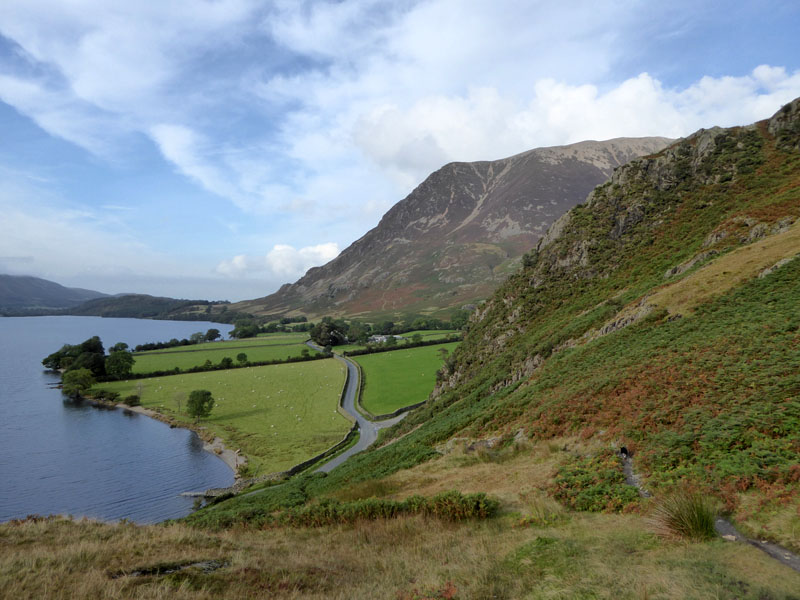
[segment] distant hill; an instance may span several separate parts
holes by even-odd
[[[67,288],[51,281],[29,276],[0,275],[0,316],[66,315],[177,320],[199,320],[226,323],[232,323],[235,319],[248,316],[229,309],[229,303],[204,300],[193,300],[151,296],[146,294],[124,294],[110,295],[95,291],[76,288]]]
[[[94,299],[67,310],[63,314],[82,316],[98,316],[103,317],[156,319],[175,320],[204,320],[220,322],[231,322],[236,315],[233,311],[228,312],[227,302],[214,302],[203,300],[176,299],[167,297],[159,297],[143,294],[123,294],[118,296]]]
[[[432,313],[486,297],[517,268],[521,255],[535,245],[548,228],[563,213],[585,199],[590,190],[610,177],[614,168],[634,158],[656,152],[670,143],[666,138],[621,138],[602,142],[588,141],[566,146],[536,149],[501,160],[448,164],[432,174],[408,196],[389,210],[376,227],[343,251],[336,259],[321,267],[311,269],[295,284],[287,284],[270,296],[233,305],[233,309],[255,314],[358,315]]]
[[[0,309],[26,310],[57,309],[73,307],[92,299],[108,297],[108,295],[97,291],[78,288],[69,288],[48,280],[30,276],[0,275]]]

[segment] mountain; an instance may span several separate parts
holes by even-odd
[[[92,299],[106,297],[109,295],[95,291],[78,288],[69,288],[48,280],[30,276],[0,275],[0,309],[27,310],[52,309],[73,307]]]
[[[551,223],[571,207],[584,200],[593,187],[609,178],[614,168],[636,157],[659,151],[670,141],[664,138],[621,138],[602,142],[588,141],[566,146],[536,149],[500,160],[449,164],[439,169],[385,214],[378,225],[324,266],[310,269],[301,279],[264,298],[235,304],[232,309],[257,314],[357,315],[361,314],[430,313],[487,297],[517,266],[521,255],[539,240]]]
[[[448,361],[425,408],[413,413],[392,433],[398,440],[370,460],[387,464],[413,447],[432,447],[455,435],[542,440],[574,436],[586,448],[627,448],[647,486],[658,494],[692,487],[717,498],[752,534],[780,540],[800,550],[800,539],[783,525],[800,511],[800,369],[800,102],[798,98],[767,120],[747,127],[702,130],[653,156],[635,160],[615,171],[611,181],[595,189],[586,202],[563,215],[524,259],[523,266],[474,312],[463,343]],[[562,483],[572,499],[596,495],[611,507],[616,500],[594,484],[616,486],[597,474]],[[612,457],[583,450],[570,459],[577,473]]]

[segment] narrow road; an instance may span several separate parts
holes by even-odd
[[[377,422],[370,421],[356,409],[356,400],[360,385],[359,372],[357,367],[350,359],[334,354],[335,359],[345,364],[348,371],[348,383],[344,394],[343,409],[358,422],[360,435],[356,444],[315,470],[315,472],[329,472],[341,464],[351,456],[365,450],[377,440],[379,430],[393,425],[403,419],[407,413],[403,413],[394,418]],[[308,340],[306,344],[311,348],[321,352],[322,348]]]

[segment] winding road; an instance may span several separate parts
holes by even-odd
[[[394,418],[380,421],[370,421],[359,412],[356,407],[356,400],[360,385],[359,371],[357,367],[350,359],[334,354],[335,359],[345,364],[348,370],[347,387],[344,392],[344,397],[341,408],[355,419],[359,426],[359,439],[357,443],[321,466],[314,472],[329,472],[341,464],[351,456],[365,450],[377,440],[379,430],[393,425],[403,419],[407,413],[403,413]],[[323,349],[310,341],[305,343],[313,349],[321,352]]]

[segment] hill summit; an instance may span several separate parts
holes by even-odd
[[[430,313],[487,297],[517,266],[521,255],[532,247],[558,217],[582,200],[597,185],[609,179],[614,168],[636,157],[659,151],[670,141],[665,138],[622,138],[599,142],[587,141],[565,146],[536,149],[496,161],[450,163],[439,169],[384,215],[379,224],[324,266],[310,269],[301,279],[264,298],[236,304],[232,309],[257,314],[357,315],[361,314]]]

